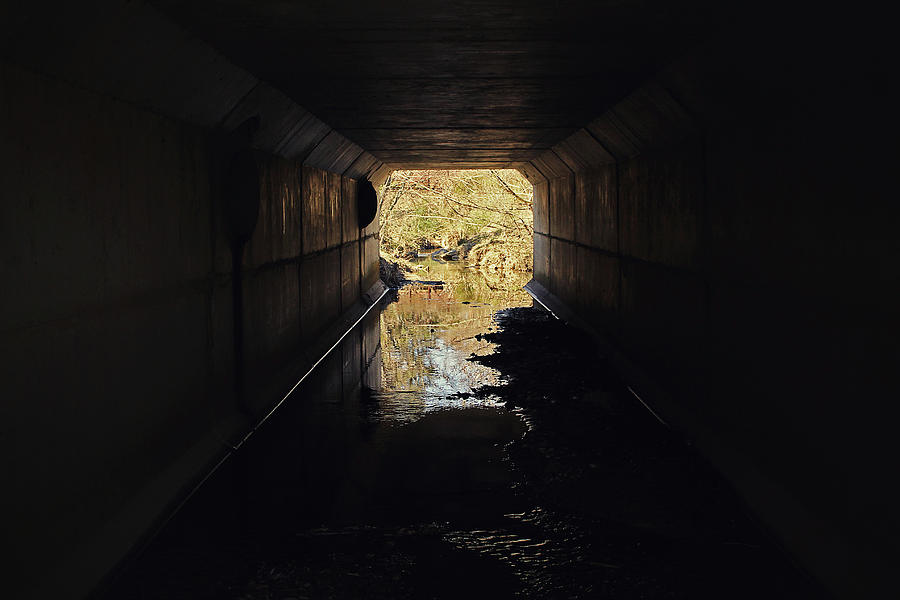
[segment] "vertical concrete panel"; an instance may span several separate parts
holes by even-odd
[[[366,292],[367,288],[364,287],[363,275],[365,271],[364,260],[365,262],[365,239],[361,238],[355,245],[359,255],[359,263],[358,261],[359,269],[358,276],[360,289],[360,293],[363,294]]]
[[[374,285],[380,276],[379,271],[379,240],[375,237],[368,237],[362,242],[363,248],[362,275],[361,290],[364,293]]]
[[[619,257],[588,249],[579,249],[579,267],[581,271],[579,278],[579,293],[584,293],[585,297],[583,301],[585,305],[582,314],[585,319],[600,331],[614,336],[618,334],[619,261]]]
[[[352,178],[342,177],[342,197],[341,201],[342,221],[342,233],[344,243],[354,241],[359,239],[360,230],[358,224],[358,203],[357,194],[358,182]]]
[[[575,227],[575,241],[581,244],[592,245],[593,228],[591,221],[595,212],[594,208],[597,203],[597,189],[591,185],[591,178],[588,172],[582,171],[575,174],[575,199],[574,203],[575,211],[574,223]]]
[[[336,247],[340,245],[342,241],[342,212],[341,208],[342,200],[342,184],[340,175],[332,172],[326,172],[326,246],[330,248]]]
[[[550,234],[549,192],[549,183],[545,181],[533,184],[533,203],[534,231],[545,234]]]
[[[341,258],[339,249],[334,249],[323,253],[304,257],[300,265],[300,274],[301,328],[304,341],[309,343],[341,314]]]
[[[322,250],[326,247],[327,242],[326,187],[324,171],[313,167],[302,166],[302,218],[301,222],[302,228],[302,252],[306,254]]]
[[[342,310],[346,311],[359,299],[361,294],[360,287],[360,267],[359,244],[354,242],[341,247],[340,251],[341,259],[341,302]]]
[[[596,283],[593,278],[594,263],[591,259],[591,250],[584,246],[577,246],[575,249],[575,294],[574,303],[570,306],[580,315],[586,315],[590,313],[595,291],[594,288]]]
[[[566,302],[573,305],[577,303],[577,246],[571,243],[567,243],[563,246],[561,262],[565,261],[561,271],[564,277],[563,292]]]
[[[551,242],[550,265],[550,291],[566,303],[572,305],[574,304],[576,288],[576,261],[575,246],[568,242],[552,238]]]
[[[583,246],[579,246],[575,248],[576,258],[576,297],[573,307],[582,317],[601,331],[610,332],[614,324],[618,303],[618,258]]]
[[[570,240],[574,239],[575,200],[574,196],[575,188],[574,175],[551,180],[549,186],[550,232],[552,236]]]
[[[576,239],[579,243],[613,252],[617,252],[617,198],[615,165],[607,165],[576,174],[576,189],[575,204],[576,208],[575,225]]]
[[[593,246],[610,252],[619,252],[619,233],[618,214],[619,208],[617,170],[616,165],[607,165],[598,169],[593,176],[592,183],[597,189],[597,202],[590,221],[593,232],[591,237]]]
[[[165,286],[175,279],[203,277],[210,266],[210,237],[208,175],[204,140],[199,132],[160,117],[128,111],[123,113],[126,129],[115,133],[120,136],[134,135],[134,139],[105,141],[118,150],[115,161],[123,170],[115,191],[96,174],[96,166],[91,164],[66,168],[97,176],[98,193],[111,192],[102,218],[105,223],[101,239],[104,245],[105,286],[110,295],[129,294],[148,287]],[[78,155],[95,134],[89,134],[85,139],[71,141]],[[85,189],[77,182],[70,182],[73,190]],[[83,197],[87,207],[94,203],[90,197]],[[110,112],[121,110],[109,105]]]
[[[298,345],[300,330],[299,300],[296,267],[291,264],[281,264],[244,274],[244,355],[250,388],[265,383],[266,378],[284,364]]]
[[[323,256],[323,278],[321,284],[321,292],[324,297],[323,301],[324,315],[327,324],[335,320],[341,313],[341,292],[342,286],[341,263],[341,253],[339,248],[335,248],[326,252]]]
[[[257,225],[245,250],[244,261],[245,266],[256,267],[272,262],[297,257],[301,251],[301,175],[295,162],[273,157],[258,155],[260,166],[260,205]]]
[[[647,217],[648,229],[646,235],[654,242],[650,245],[648,258],[657,262],[692,269],[699,269],[700,245],[700,226],[703,191],[702,161],[699,145],[687,144],[654,155],[650,166],[651,182],[651,194]]]
[[[550,289],[550,238],[545,235],[536,232],[534,236],[534,278],[548,289]]]
[[[94,183],[95,178],[118,186],[122,174],[114,156],[106,156],[87,137],[82,151],[74,154],[78,138],[93,128],[96,141],[108,139],[107,147],[111,152],[118,141],[111,137],[115,123],[103,124],[103,120],[87,118],[71,119],[64,107],[53,100],[63,86],[51,86],[34,76],[2,65],[0,85],[0,100],[4,101],[0,118],[0,147],[4,161],[1,169],[4,199],[0,204],[0,248],[3,258],[4,276],[16,282],[16,294],[5,291],[0,299],[0,327],[4,329],[30,321],[39,315],[47,319],[60,316],[68,309],[100,301],[104,291],[103,268],[79,269],[85,265],[99,266],[104,264],[104,228],[102,215],[113,202]],[[89,95],[72,93],[69,99],[73,114],[98,115],[101,101]],[[70,169],[62,169],[68,152],[72,153]],[[125,145],[128,154],[137,156],[136,148]],[[25,119],[21,115],[42,115],[40,119]]]
[[[619,228],[620,251],[623,255],[646,259],[651,255],[650,249],[652,240],[648,239],[648,227],[647,222],[649,205],[650,183],[650,170],[645,157],[638,157],[619,164]]]
[[[711,136],[708,142],[709,212],[711,243],[710,264],[713,277],[728,277],[731,272],[740,272],[742,277],[784,285],[793,290],[814,290],[839,302],[854,304],[859,297],[883,298],[881,290],[890,285],[893,272],[885,259],[897,252],[898,237],[885,231],[888,223],[897,222],[897,216],[887,209],[893,205],[877,201],[878,196],[852,186],[865,184],[865,180],[849,184],[840,177],[848,172],[843,165],[836,165],[826,172],[827,157],[802,154],[781,131],[791,125],[783,122],[774,132],[772,124],[750,131],[738,131],[732,136]],[[778,186],[760,174],[754,163],[755,152],[749,150],[763,145],[767,156],[776,161]],[[853,285],[833,286],[834,271],[865,274],[854,279]],[[858,198],[851,205],[842,200],[849,197]]]
[[[640,156],[622,164],[620,170],[621,183],[620,192],[621,249],[623,253],[640,259],[692,269],[699,269],[701,204],[703,196],[702,160],[697,146],[692,143],[679,148]]]
[[[319,289],[322,277],[322,255],[303,256],[299,266],[300,278],[300,317],[302,338],[306,344],[310,344],[325,324],[322,305],[323,297]]]

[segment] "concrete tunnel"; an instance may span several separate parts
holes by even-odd
[[[760,4],[723,10],[702,2],[443,2],[113,1],[3,5],[0,80],[2,327],[2,499],[4,583],[16,598],[86,596],[160,525],[192,489],[378,297],[378,221],[359,227],[358,188],[368,180],[377,187],[396,168],[517,168],[534,185],[535,263],[531,292],[556,313],[596,334],[642,401],[683,433],[721,470],[789,554],[838,598],[876,597],[889,583],[900,530],[894,489],[898,350],[896,201],[887,195],[894,127],[891,72],[875,13],[788,10]]]

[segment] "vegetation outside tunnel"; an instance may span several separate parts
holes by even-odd
[[[412,260],[425,253],[443,248],[445,258],[464,260],[485,270],[497,272],[531,272],[533,264],[533,220],[531,184],[516,170],[447,170],[395,171],[384,184],[381,195],[381,227],[382,253],[389,259],[403,263]]]

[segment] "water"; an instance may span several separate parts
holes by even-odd
[[[432,282],[407,285],[380,312],[373,310],[251,440],[201,490],[108,592],[106,598],[219,598],[279,600],[317,598],[778,598],[812,597],[804,583],[756,531],[725,484],[674,435],[668,433],[613,380],[603,382],[602,365],[560,324],[534,308],[511,334],[519,340],[515,364],[499,362],[504,373],[469,360],[473,355],[503,358],[481,335],[498,329],[498,309],[532,305],[519,280],[479,272],[462,265],[425,261],[419,277]],[[518,399],[519,408],[509,408],[498,396],[471,394],[484,384],[498,386],[494,393]],[[507,385],[506,376],[517,368],[518,379]]]
[[[494,315],[499,308],[532,305],[531,297],[520,288],[528,274],[516,274],[491,278],[482,272],[457,263],[442,263],[431,259],[419,262],[423,269],[418,276],[430,278],[430,283],[410,283],[396,293],[396,301],[386,306],[381,316],[382,385],[372,393],[373,407],[370,418],[376,421],[401,423],[412,422],[434,411],[497,407],[501,404],[497,399],[465,397],[479,386],[500,383],[499,372],[467,359],[474,355],[481,356],[493,352],[493,345],[476,339],[477,334],[495,330]]]
[[[373,311],[297,390],[292,398],[188,504],[147,551],[106,595],[110,598],[342,598],[455,597],[472,594],[473,580],[482,581],[475,596],[512,597],[523,585],[514,565],[501,563],[483,552],[486,542],[481,532],[495,532],[498,548],[516,544],[516,536],[505,529],[533,508],[518,500],[504,448],[528,429],[520,413],[506,409],[496,399],[463,397],[481,384],[501,382],[499,372],[466,360],[470,355],[492,352],[492,346],[475,340],[477,334],[495,329],[494,314],[500,307],[530,305],[531,298],[519,288],[524,279],[493,278],[459,264],[445,264],[428,260],[421,276],[444,281],[442,285],[410,284],[380,311]],[[540,545],[516,551],[536,553]],[[522,543],[535,537],[529,530]]]

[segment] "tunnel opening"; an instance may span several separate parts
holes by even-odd
[[[498,372],[471,360],[491,353],[494,345],[481,339],[482,335],[494,329],[497,311],[533,305],[524,287],[533,273],[533,187],[518,171],[510,169],[395,170],[382,182],[379,195],[380,255],[382,281],[396,290],[381,314],[381,385],[372,391],[372,406],[379,419],[413,422],[432,412],[452,409],[499,406],[495,398],[474,398],[473,391],[484,384],[499,385]]]
[[[518,171],[511,169],[466,169],[462,170],[395,170],[382,184],[380,196],[380,255],[388,270],[385,282],[395,286],[402,280],[427,280],[442,279],[461,269],[472,270],[468,281],[482,288],[482,295],[513,293],[530,279],[533,268],[534,223],[532,186]]]
[[[309,519],[330,509],[347,489],[368,485],[373,460],[385,465],[385,486],[402,483],[400,461],[422,455],[419,472],[497,475],[477,459],[468,471],[432,454],[397,431],[429,419],[429,404],[393,432],[371,412],[387,400],[360,399],[359,380],[369,389],[428,387],[455,342],[455,364],[495,360],[481,348],[497,331],[450,333],[437,324],[469,325],[441,303],[493,315],[464,278],[480,270],[445,258],[447,240],[432,240],[431,271],[401,290],[422,306],[395,317],[403,334],[389,342],[434,356],[431,366],[389,375],[388,345],[378,328],[400,301],[382,308],[376,190],[396,168],[517,168],[534,185],[534,273],[528,289],[560,318],[594,331],[638,397],[701,450],[784,547],[837,598],[877,597],[898,586],[890,574],[900,537],[888,472],[897,447],[883,399],[897,396],[896,279],[897,242],[890,175],[892,101],[885,40],[870,11],[721,9],[706,2],[478,3],[312,3],[152,0],[79,4],[62,9],[31,3],[0,10],[0,137],[3,243],[3,430],[5,535],[17,549],[4,565],[15,598],[81,597],[106,580],[205,481],[210,501],[192,514],[248,495],[250,521],[275,536],[356,541],[368,531],[331,528],[320,536]],[[587,474],[616,472],[612,460],[557,461],[565,435],[527,481],[545,484],[542,500],[609,508],[596,548],[613,539],[641,542],[641,553],[581,556],[607,597],[694,596],[734,596],[726,586],[749,577],[785,592],[771,572],[759,570],[741,552],[766,560],[749,537],[690,527],[717,496],[696,497],[668,525],[617,500],[635,485],[701,469],[630,470],[627,450],[618,475],[593,489],[557,485],[567,463]],[[564,386],[604,363],[587,351],[536,364],[523,355],[511,362],[520,383],[491,393],[546,405],[544,424],[569,413],[568,438],[612,455],[632,446],[581,408],[631,410],[602,389],[572,404]],[[470,553],[488,544],[419,521],[409,536],[386,528],[367,558],[342,562],[345,586],[368,564],[385,568],[360,579],[356,595],[412,565],[388,547],[439,549],[416,554],[431,565],[453,539]],[[280,597],[337,596],[324,587],[307,594],[303,572],[326,582],[329,565],[307,569],[331,547],[311,542],[281,571],[268,555],[222,563],[235,597],[260,596],[256,573],[302,573],[299,583]],[[249,482],[237,450],[283,402],[270,426],[285,433],[257,439],[261,459]],[[540,323],[518,325],[528,346],[552,346]],[[660,439],[655,421],[630,431],[652,451]],[[136,592],[129,597],[190,596],[175,577],[171,593]],[[447,402],[482,401],[448,383]],[[502,558],[518,573],[523,563],[513,541]],[[692,571],[725,577],[717,591],[705,576],[675,585]],[[415,567],[418,581],[456,571]],[[211,479],[224,457],[233,456],[231,475]],[[423,429],[429,443],[451,428]],[[435,587],[462,595],[444,576]],[[408,597],[429,596],[425,588],[405,588]],[[377,449],[401,437],[388,456]]]

